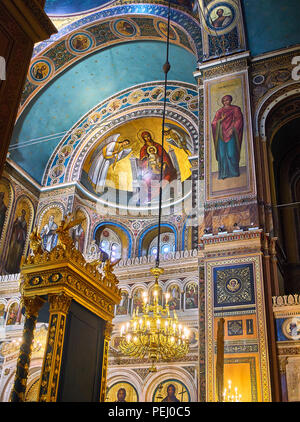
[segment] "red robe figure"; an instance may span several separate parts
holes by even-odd
[[[162,147],[162,146],[153,140],[151,135],[148,131],[144,131],[141,135],[142,139],[144,140],[144,144],[140,151],[140,159],[142,170],[142,177],[147,189],[149,201],[155,197],[158,192],[157,185],[154,181],[160,180],[160,169],[161,157],[163,153],[163,175],[162,179],[165,183],[169,183],[177,179],[177,173],[170,158],[168,154]],[[153,152],[155,152],[157,158],[156,162],[159,161],[159,167],[153,165]]]
[[[218,162],[218,168],[219,170],[218,179],[223,179],[235,177],[239,177],[240,175],[239,163],[240,159],[240,153],[243,135],[243,115],[239,106],[231,105],[232,99],[232,95],[225,95],[222,99],[223,107],[218,110],[212,122],[212,127],[213,137],[216,155],[216,159]]]

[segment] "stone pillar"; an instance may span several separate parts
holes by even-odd
[[[67,314],[71,303],[72,298],[63,293],[61,294],[56,294],[49,296],[50,312],[47,343],[46,344],[42,372],[40,382],[39,401],[44,402],[56,402],[59,381],[61,361],[63,348]]]
[[[23,332],[23,337],[22,344],[20,348],[19,356],[17,362],[16,374],[15,376],[14,385],[11,394],[11,402],[23,402],[25,398],[25,394],[26,390],[28,374],[30,364],[33,340],[34,338],[34,332],[39,311],[44,302],[44,300],[40,297],[36,296],[34,297],[25,297],[23,301],[25,308],[25,320]]]
[[[102,370],[101,385],[100,398],[100,402],[105,402],[106,398],[107,375],[108,363],[108,357],[109,343],[111,339],[111,334],[113,329],[113,325],[111,322],[107,321],[105,324],[104,332],[104,336],[103,357]]]

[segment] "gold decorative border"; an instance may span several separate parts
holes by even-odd
[[[206,330],[205,334],[206,340],[206,387],[207,401],[216,401],[215,392],[215,378],[214,355],[214,318],[213,269],[214,267],[223,266],[229,266],[249,263],[253,263],[254,283],[254,290],[256,307],[257,327],[257,332],[259,351],[259,367],[261,388],[262,392],[259,401],[267,402],[271,402],[271,390],[268,351],[267,344],[266,318],[264,298],[261,255],[255,254],[256,255],[242,257],[234,259],[223,259],[211,261],[207,260],[205,263],[206,285],[205,306],[206,304]]]

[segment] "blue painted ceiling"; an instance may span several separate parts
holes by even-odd
[[[44,170],[53,151],[62,138],[63,134],[53,140],[21,147],[21,145],[34,139],[68,131],[81,117],[98,104],[109,97],[123,90],[141,83],[164,80],[164,74],[162,68],[165,61],[165,47],[163,43],[155,41],[141,42],[137,41],[118,45],[100,51],[87,57],[68,69],[55,79],[31,101],[17,122],[14,131],[11,146],[18,144],[20,148],[12,149],[10,157],[38,182],[41,183]],[[171,69],[168,75],[169,80],[173,80],[196,84],[193,75],[197,65],[195,55],[176,45],[170,45],[170,59]]]
[[[115,2],[112,0],[58,0],[46,0],[45,9],[46,13],[52,16],[57,15],[64,15],[77,14],[100,8],[108,5]],[[187,7],[192,10],[193,4],[195,0],[172,0],[172,3]]]
[[[254,56],[298,44],[300,44],[300,0],[241,0],[242,5],[244,12],[244,21],[249,50],[251,51],[251,55]]]

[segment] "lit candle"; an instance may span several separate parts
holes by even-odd
[[[170,297],[170,293],[166,293],[166,304],[168,304],[168,301]]]
[[[159,318],[157,321],[157,329],[158,327],[159,329],[160,325],[161,322]]]

